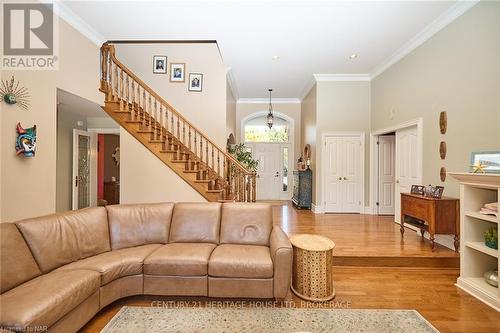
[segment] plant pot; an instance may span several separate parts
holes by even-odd
[[[498,239],[486,239],[485,241],[485,245],[490,248],[497,250],[498,248]]]
[[[496,270],[492,271],[489,271],[484,273],[484,278],[487,283],[493,286],[498,288],[498,271]]]

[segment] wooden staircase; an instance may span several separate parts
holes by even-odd
[[[209,201],[229,201],[254,202],[256,190],[256,173],[247,169],[231,155],[211,141],[208,137],[195,127],[169,104],[120,62],[115,56],[115,50],[112,44],[105,43],[101,48],[101,81],[99,90],[105,94],[105,102],[104,111],[108,114],[125,129],[178,175]]]

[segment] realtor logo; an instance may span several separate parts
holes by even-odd
[[[37,70],[44,69],[56,69],[57,64],[55,32],[56,22],[52,3],[17,3],[3,3],[2,9],[3,13],[3,46],[2,69],[33,69]]]

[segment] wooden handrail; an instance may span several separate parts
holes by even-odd
[[[111,43],[104,43],[101,48],[101,76],[100,91],[106,94],[106,102],[119,103],[119,111],[130,113],[130,120],[140,124],[140,131],[144,133],[151,133],[151,139],[163,142],[164,138],[175,139],[176,145],[181,145],[183,153],[188,154],[205,168],[216,187],[211,189],[221,189],[227,196],[223,195],[224,200],[228,197],[238,201],[255,201],[256,187],[256,172],[249,170],[233,156],[217,145],[157,93],[116,58],[115,49]]]
[[[221,148],[215,143],[209,139],[207,135],[200,130],[195,126],[181,114],[171,105],[159,95],[143,81],[130,70],[122,63],[116,58],[115,53],[115,49],[113,45],[106,43],[104,43],[101,48],[101,55],[103,48],[108,48],[110,52],[110,56],[114,63],[121,69],[127,73],[127,75],[137,82],[144,89],[172,111],[184,122],[188,125],[195,131],[200,134],[203,138],[205,140],[215,147],[243,171],[244,171],[246,175],[253,175],[254,171],[247,170],[245,166],[230,154],[228,154],[225,150]]]

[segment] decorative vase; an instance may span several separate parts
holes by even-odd
[[[485,239],[485,245],[490,248],[497,250],[498,248],[498,239],[494,239],[490,238],[489,239]]]
[[[498,271],[496,270],[491,270],[493,271],[488,271],[483,274],[485,275],[483,275],[486,282],[491,285],[498,288]]]

